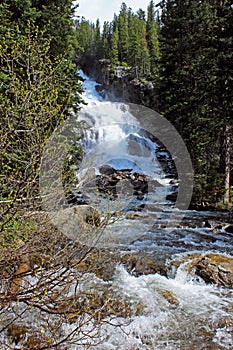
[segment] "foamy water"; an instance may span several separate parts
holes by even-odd
[[[173,228],[169,229],[166,225],[173,207],[165,200],[170,188],[169,183],[159,163],[155,158],[155,153],[158,146],[140,133],[140,125],[124,104],[113,104],[105,101],[95,90],[96,82],[79,72],[85,80],[83,97],[88,104],[81,112],[81,117],[90,123],[91,129],[87,130],[83,142],[86,149],[85,162],[79,172],[79,179],[84,189],[88,168],[94,168],[94,176],[99,173],[99,165],[108,164],[117,169],[129,169],[146,174],[159,181],[164,186],[153,193],[149,193],[145,200],[138,202],[123,196],[122,203],[112,203],[112,211],[119,206],[127,211],[132,205],[132,213],[137,208],[141,215],[138,219],[123,218],[110,225],[102,237],[102,244],[110,246],[123,252],[147,252],[159,258],[163,256],[167,257],[167,278],[157,273],[139,276],[132,275],[121,265],[116,266],[115,273],[112,281],[104,281],[93,274],[78,275],[77,271],[67,272],[67,278],[70,282],[68,290],[58,285],[57,290],[61,289],[65,296],[69,297],[86,292],[109,290],[109,295],[113,295],[116,299],[130,304],[134,314],[129,318],[107,316],[100,330],[95,320],[85,315],[72,324],[64,320],[56,335],[60,340],[72,331],[79,341],[67,344],[67,349],[74,350],[98,349],[103,350],[231,350],[233,342],[233,318],[232,313],[233,291],[207,284],[190,271],[189,267],[193,260],[192,256],[199,256],[209,253],[220,253],[226,256],[232,253],[233,236],[220,229],[214,233],[203,224],[207,220],[214,220],[217,214],[192,211],[181,213],[186,220],[181,227],[177,209],[177,218],[173,217]],[[59,319],[55,314],[48,316],[37,307],[30,308],[24,302],[16,302],[4,310],[6,319],[1,322],[3,328],[8,321],[18,317],[21,323],[38,330],[45,336],[50,337],[49,322],[54,326]],[[6,329],[0,337],[1,349],[23,349],[21,344],[10,344]],[[40,280],[40,271],[37,276],[24,280],[32,289]],[[89,340],[82,335],[87,334],[103,341],[95,346],[88,345]],[[82,332],[76,327],[82,322]],[[184,261],[177,265],[175,261]],[[106,206],[111,204],[107,201]],[[162,155],[166,158],[166,153]]]

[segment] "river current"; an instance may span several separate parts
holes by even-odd
[[[158,145],[149,137],[138,133],[138,120],[125,109],[109,102],[96,91],[97,83],[80,72],[81,76],[85,79],[84,86],[84,99],[88,105],[84,108],[94,128],[86,133],[83,145],[91,155],[86,163],[91,164],[90,159],[95,159],[92,164],[95,174],[99,175],[99,166],[105,164],[119,170],[130,168],[132,172],[138,172],[145,173],[160,184],[155,190],[148,192],[146,198],[138,200],[131,194],[122,197],[122,202],[119,209],[128,213],[128,218],[117,221],[108,228],[108,236],[103,238],[101,244],[113,246],[122,252],[137,252],[150,254],[159,258],[164,256],[170,269],[166,277],[159,274],[153,274],[137,276],[128,273],[122,265],[117,266],[113,283],[113,288],[120,298],[130,302],[144,305],[143,312],[137,316],[133,316],[129,323],[121,327],[106,324],[102,330],[106,340],[95,348],[102,350],[134,350],[138,349],[156,350],[233,349],[232,304],[233,299],[232,290],[205,283],[202,279],[191,273],[190,265],[195,258],[209,254],[220,254],[227,257],[231,256],[233,244],[233,234],[225,232],[224,226],[232,220],[228,213],[199,212],[194,210],[177,210],[178,216],[172,216],[172,223],[171,227],[167,224],[171,218],[174,203],[167,200],[167,195],[174,191],[175,175],[167,176],[166,171],[154,159]],[[165,150],[160,148],[157,154],[167,161],[169,156]],[[129,152],[129,139],[134,140],[134,152]],[[174,303],[163,297],[166,293],[174,297]],[[212,222],[222,223],[216,230],[211,227]],[[104,212],[106,204],[103,198],[99,205]],[[134,218],[129,215],[136,212],[139,218]],[[93,149],[97,150],[94,158],[92,153]],[[149,155],[144,155],[145,149],[149,151]],[[114,202],[111,209],[114,210]],[[92,200],[96,199],[94,194]]]
[[[75,304],[82,310],[83,294],[93,316],[96,312],[87,296],[98,294],[102,297],[107,295],[108,305],[115,299],[114,310],[100,320],[76,309],[60,315],[59,310],[54,314],[41,311],[41,301],[36,299],[34,308],[27,304],[27,295],[21,294],[22,301],[16,301],[4,310],[3,329],[0,339],[1,349],[30,349],[19,342],[26,339],[19,332],[19,339],[14,343],[7,332],[7,322],[20,324],[35,330],[48,341],[50,336],[58,343],[52,349],[85,350],[233,350],[233,290],[220,285],[207,283],[195,269],[195,264],[206,256],[213,256],[232,261],[233,233],[233,222],[230,213],[187,210],[189,202],[180,196],[180,206],[176,206],[181,188],[184,197],[190,195],[189,189],[179,182],[179,165],[176,161],[176,148],[165,138],[172,149],[168,149],[157,137],[155,128],[150,127],[146,114],[140,119],[142,110],[136,106],[130,106],[121,102],[111,102],[100,85],[80,71],[83,81],[85,105],[79,113],[79,119],[85,120],[89,126],[84,132],[80,141],[85,151],[85,156],[77,172],[78,182],[75,194],[81,204],[86,203],[95,206],[101,211],[102,220],[110,213],[112,218],[98,240],[97,248],[123,256],[133,256],[134,261],[129,270],[126,265],[117,262],[111,278],[97,277],[93,272],[87,273],[86,268],[80,273],[77,269],[70,270],[62,266],[61,270],[53,272],[38,269],[37,274],[23,278],[26,291],[36,287],[41,278],[55,286],[55,294],[48,295],[49,301],[45,305],[52,309],[54,296],[56,302],[56,289],[60,292],[57,305],[69,310],[68,300],[71,304],[75,295]],[[113,193],[96,191],[96,179],[103,181],[105,174],[101,168],[114,173],[118,180]],[[121,309],[122,305],[128,305],[133,312],[129,315]],[[152,272],[155,264],[162,265],[160,273]],[[96,340],[95,346],[90,345],[89,339]],[[39,343],[38,349],[49,349]],[[108,260],[102,268],[108,270]],[[55,282],[58,273],[61,284]],[[59,343],[61,339],[67,339],[67,343]],[[230,223],[232,229],[226,230]],[[46,289],[43,297],[46,301]]]

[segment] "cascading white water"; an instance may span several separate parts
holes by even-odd
[[[204,281],[190,275],[189,268],[192,258],[181,264],[172,278],[167,278],[158,274],[136,277],[131,275],[121,266],[117,267],[113,284],[113,288],[120,298],[143,306],[142,315],[134,316],[128,326],[120,328],[108,325],[102,329],[103,334],[107,335],[107,340],[96,348],[100,350],[142,350],[172,350],[231,349],[233,341],[232,334],[232,323],[224,324],[223,319],[232,319],[230,308],[233,298],[231,292],[211,286],[207,286]],[[158,162],[154,159],[157,145],[148,138],[140,134],[140,126],[137,121],[122,104],[116,107],[109,103],[109,107],[102,109],[101,105],[104,101],[95,91],[96,83],[81,73],[85,81],[84,86],[85,90],[84,97],[88,105],[86,111],[91,106],[88,116],[92,121],[96,133],[92,131],[86,134],[87,140],[84,144],[90,155],[90,160],[93,156],[92,149],[98,149],[98,164],[106,163],[117,169],[131,168],[135,171],[143,172],[164,184],[166,177]],[[144,220],[135,221],[127,220],[114,224],[114,234],[121,249],[134,251],[149,252],[156,255],[163,254],[174,255],[178,260],[191,253],[200,255],[213,250],[219,252],[230,252],[232,248],[232,240],[220,233],[213,239],[206,228],[199,227],[199,222],[203,222],[208,214],[189,212],[187,225],[182,228],[176,228],[172,232],[162,228],[166,218],[166,211],[156,217],[156,224],[151,228],[151,222]],[[162,192],[156,199],[157,203],[166,197],[167,192]],[[192,216],[196,216],[196,220],[191,226]],[[167,299],[165,294],[172,296],[172,300]],[[131,153],[130,141],[134,142]],[[136,165],[140,158],[140,166]],[[94,104],[95,110],[91,109]],[[102,154],[100,148],[104,149]],[[166,151],[163,156],[167,156]]]
[[[84,107],[81,119],[84,119],[91,124],[91,129],[86,131],[84,139],[84,146],[87,152],[90,152],[90,157],[94,157],[92,150],[98,148],[98,151],[102,149],[104,153],[98,152],[99,157],[95,162],[101,165],[102,160],[116,169],[123,169],[130,168],[134,171],[139,171],[163,183],[169,183],[165,179],[165,175],[159,163],[156,159],[155,154],[158,145],[146,137],[140,134],[141,127],[138,121],[129,110],[128,106],[122,103],[116,104],[104,101],[102,97],[95,90],[97,83],[91,80],[81,71],[79,73],[84,80],[84,92],[83,96],[84,100],[88,105]]]
[[[70,343],[66,348],[70,350],[186,350],[231,350],[233,342],[232,290],[206,284],[203,280],[191,273],[194,259],[210,252],[220,253],[227,257],[232,253],[232,234],[227,235],[221,229],[213,234],[212,230],[203,226],[203,222],[214,219],[217,213],[201,213],[190,211],[186,213],[186,220],[182,226],[177,226],[172,231],[166,230],[166,211],[158,213],[156,222],[152,225],[152,216],[139,217],[139,220],[124,219],[111,225],[118,242],[115,246],[123,253],[128,252],[145,252],[157,257],[164,255],[175,261],[172,267],[180,267],[169,270],[166,277],[156,273],[138,276],[130,275],[122,265],[116,266],[115,274],[112,281],[104,281],[91,274],[84,274],[81,279],[78,271],[74,271],[72,276],[65,267],[61,287],[61,299],[66,292],[64,284],[65,278],[73,278],[69,285],[68,296],[70,297],[79,291],[92,295],[93,290],[109,288],[119,300],[128,302],[134,311],[131,318],[107,316],[99,333],[104,341],[95,346],[83,345]],[[164,174],[158,162],[153,160],[157,145],[140,134],[138,122],[123,106],[118,105],[114,110],[111,103],[103,110],[101,106],[104,101],[95,90],[96,83],[80,72],[85,80],[84,86],[85,90],[84,97],[87,104],[82,115],[91,121],[93,128],[87,131],[84,143],[87,153],[86,162],[83,166],[83,172],[92,165],[110,164],[117,169],[131,168],[135,171],[143,172],[166,184]],[[14,302],[6,313],[10,321],[23,312],[20,322],[40,331],[47,340],[50,336],[47,320],[48,315],[35,308],[29,308],[24,312],[24,302]],[[57,341],[71,332],[78,336],[79,328],[76,323],[64,319],[59,334],[55,334]],[[94,319],[87,323],[83,322],[85,317],[81,315],[82,332],[80,340],[84,334],[94,335],[99,321]],[[23,344],[12,344],[5,330],[0,339],[0,344],[4,344],[4,349],[23,349]],[[25,279],[24,283],[29,284],[31,290],[40,278],[40,269],[38,269],[38,276]],[[159,203],[166,193],[162,191],[153,194],[150,204],[155,200]],[[62,320],[55,315],[49,315],[50,322],[56,325]],[[97,149],[97,160],[94,156],[92,148]],[[130,141],[134,143],[130,149]],[[94,174],[98,174],[98,167]],[[56,291],[60,288],[58,283]],[[38,298],[38,305],[41,306]],[[135,154],[131,154],[132,149]]]

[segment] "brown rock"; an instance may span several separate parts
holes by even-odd
[[[121,257],[120,261],[126,268],[129,272],[136,276],[158,273],[159,273],[166,276],[167,272],[167,268],[165,262],[165,258],[161,256],[161,258],[156,257],[149,255],[151,254],[139,253],[128,253],[130,254],[125,254]]]
[[[82,216],[85,222],[91,225],[96,226],[100,226],[101,220],[101,215],[99,210],[92,206],[88,205],[80,205],[74,207],[75,213],[76,213]]]
[[[228,288],[232,288],[233,282],[233,257],[227,257],[222,255],[218,255],[210,254],[202,257],[198,261],[195,267],[196,271],[195,271],[197,275],[201,277],[206,283],[212,283]]]
[[[172,292],[168,290],[163,290],[165,291],[161,291],[160,293],[170,304],[174,305],[178,305],[179,303],[179,301]]]
[[[22,257],[21,261],[14,275],[9,288],[8,291],[8,293],[14,294],[19,292],[20,290],[23,278],[27,272],[29,272],[31,268],[30,267],[29,257],[25,256],[23,257]]]

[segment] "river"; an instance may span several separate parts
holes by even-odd
[[[80,72],[84,80],[84,99],[88,104],[85,108],[85,118],[92,121],[93,128],[85,136],[84,143],[87,153],[85,166],[89,165],[94,168],[95,176],[99,174],[100,165],[107,164],[119,170],[130,168],[132,172],[140,172],[146,174],[158,182],[161,186],[157,186],[155,190],[148,191],[147,196],[137,200],[132,192],[127,195],[125,189],[119,193],[125,192],[119,209],[127,213],[138,213],[138,219],[124,218],[112,224],[107,230],[108,236],[104,236],[101,244],[115,247],[122,252],[138,252],[150,254],[158,258],[165,257],[168,267],[167,277],[157,273],[153,274],[136,276],[128,273],[124,267],[120,265],[116,268],[113,284],[115,291],[121,299],[144,305],[143,313],[133,317],[128,325],[122,328],[106,325],[102,331],[108,338],[96,348],[100,350],[125,350],[146,349],[150,350],[201,349],[232,349],[233,340],[232,335],[232,290],[205,283],[203,279],[193,274],[190,267],[196,258],[210,253],[227,257],[231,256],[233,244],[233,233],[226,233],[223,226],[230,220],[229,213],[205,212],[176,209],[180,215],[172,216],[173,223],[171,227],[167,224],[171,219],[171,213],[175,203],[167,200],[167,194],[172,193],[176,179],[174,172],[168,176],[169,168],[166,172],[154,158],[155,154],[168,161],[170,155],[161,147],[156,154],[157,144],[152,142],[150,137],[138,133],[138,122],[128,110],[106,101],[96,90],[96,83]],[[106,199],[102,198],[98,203],[102,210],[106,209]],[[223,223],[216,230],[211,227],[212,222]],[[163,297],[166,293],[174,297],[174,303]],[[130,140],[134,140],[133,151],[129,151],[130,145]],[[93,192],[92,197],[93,201],[97,200]],[[149,155],[144,154],[145,149],[149,151]],[[96,152],[94,158],[93,148]],[[112,204],[114,210],[114,200]]]
[[[108,101],[100,85],[101,96],[96,90],[97,83],[80,72],[84,80],[84,99],[87,104],[78,114],[79,118],[89,124],[78,141],[86,151],[77,171],[78,183],[74,191],[79,204],[87,203],[95,206],[100,210],[103,221],[110,216],[108,225],[95,242],[93,226],[88,242],[81,240],[81,251],[88,244],[95,244],[104,257],[100,267],[103,274],[97,276],[95,267],[98,263],[93,249],[94,271],[85,264],[85,259],[76,256],[80,246],[65,236],[59,241],[58,230],[53,234],[46,227],[45,262],[43,255],[32,271],[24,276],[22,288],[14,299],[11,294],[7,296],[8,281],[1,280],[0,296],[4,302],[1,308],[1,349],[27,349],[88,350],[233,350],[233,305],[232,272],[233,223],[230,213],[188,210],[192,184],[192,177],[189,158],[186,148],[176,131],[156,114],[140,106]],[[51,246],[55,245],[55,257],[62,260],[47,263]],[[79,228],[71,223],[72,230],[79,233]],[[78,208],[71,206],[63,210],[74,210]],[[183,152],[183,160],[179,163],[180,152]],[[108,276],[109,268],[113,268],[112,275]],[[47,222],[45,210],[42,214]],[[36,249],[36,258],[40,256]],[[90,340],[96,343],[93,347]]]

